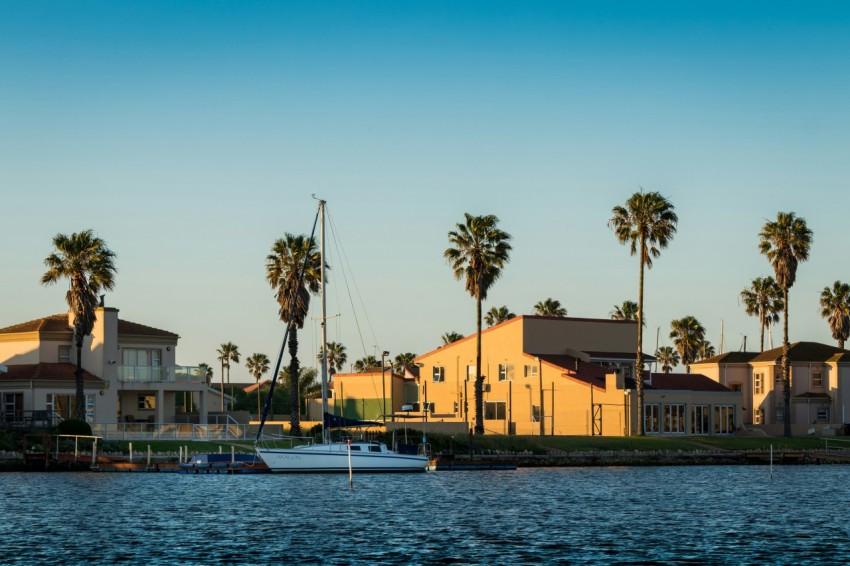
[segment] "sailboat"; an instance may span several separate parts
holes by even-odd
[[[430,457],[422,450],[413,454],[406,454],[389,449],[385,444],[380,442],[347,440],[343,442],[331,442],[329,434],[329,423],[334,417],[328,413],[328,369],[326,323],[324,226],[326,201],[319,199],[318,217],[320,228],[321,284],[321,325],[322,341],[321,380],[322,408],[324,419],[322,430],[322,442],[286,448],[261,447],[259,443],[274,385],[269,393],[258,431],[256,452],[273,473],[348,472],[423,472],[429,467]],[[278,362],[278,367],[287,339],[285,334]],[[277,368],[274,375],[276,380]]]

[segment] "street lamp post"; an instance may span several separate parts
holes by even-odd
[[[540,402],[539,409],[539,418],[540,422],[539,427],[539,431],[541,438],[545,434],[544,411],[544,400],[542,372],[542,360],[537,356],[538,365],[539,387]]]
[[[382,420],[385,427],[386,421],[386,404],[385,371],[386,367],[385,358],[390,355],[388,351],[382,351],[382,361],[381,365],[382,369]]]

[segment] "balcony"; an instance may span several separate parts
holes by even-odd
[[[122,365],[117,368],[119,381],[129,383],[175,383],[204,382],[204,370],[196,366],[130,366]]]

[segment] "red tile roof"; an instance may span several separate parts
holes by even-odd
[[[825,362],[829,361],[838,362],[850,362],[850,351],[837,348],[839,347],[813,342],[798,342],[790,344],[788,357],[791,362]],[[752,362],[761,362],[770,361],[778,363],[781,362],[783,348],[781,346],[766,351],[759,354],[752,359]]]
[[[544,355],[533,355],[548,364],[556,366],[562,370],[569,377],[600,387],[604,387],[605,383],[605,375],[612,371],[599,364],[591,362],[584,362],[572,356],[566,355]]]
[[[647,389],[664,390],[693,391],[707,391],[728,392],[732,390],[701,374],[675,373],[666,374],[664,373],[652,373],[651,376],[645,372],[644,378]]]
[[[0,381],[18,381],[22,380],[27,381],[31,380],[38,381],[74,381],[74,372],[76,368],[73,364],[65,363],[40,363],[36,364],[29,364],[7,365],[8,373],[0,373]],[[83,378],[84,382],[95,383],[104,383],[103,380],[83,369]]]
[[[72,328],[68,323],[68,313],[56,314],[0,329],[0,334],[10,334],[34,332],[59,332],[63,331],[72,332]],[[118,321],[118,334],[123,335],[169,337],[174,338],[180,337],[175,333],[120,319]]]

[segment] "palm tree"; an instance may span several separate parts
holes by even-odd
[[[450,331],[442,335],[441,338],[444,346],[460,340],[464,338],[464,335],[454,331]]]
[[[686,367],[686,372],[690,374],[690,364],[694,362],[701,344],[705,341],[705,329],[694,316],[688,316],[671,322],[671,331],[670,336],[680,356],[681,361]]]
[[[707,340],[703,339],[698,346],[695,357],[695,361],[704,360],[713,357],[716,353],[715,347]]]
[[[82,350],[84,338],[91,334],[95,321],[99,293],[103,290],[112,291],[117,271],[114,262],[115,255],[101,238],[95,236],[92,230],[84,230],[70,235],[58,234],[53,238],[54,251],[43,261],[48,268],[41,278],[41,283],[46,286],[56,283],[61,279],[68,279],[69,287],[66,293],[66,300],[73,317],[74,337],[77,353],[77,362],[74,374],[76,395],[75,402],[75,419],[85,420],[85,397],[82,364]]]
[[[657,349],[655,356],[658,363],[662,364],[662,370],[665,374],[669,374],[673,367],[679,364],[680,360],[680,357],[677,351],[671,346],[664,346]]]
[[[824,288],[820,298],[821,316],[827,319],[833,338],[837,340],[839,349],[844,349],[845,342],[850,334],[850,285],[835,280],[832,290],[828,287]]]
[[[507,306],[502,306],[500,307],[492,307],[485,316],[484,319],[488,326],[493,326],[514,318],[517,316],[509,310]]]
[[[612,210],[613,215],[608,223],[621,245],[629,243],[631,255],[639,255],[639,275],[637,347],[635,371],[638,405],[638,435],[644,435],[644,410],[642,337],[644,324],[644,268],[652,268],[652,258],[657,258],[660,254],[660,250],[666,248],[676,232],[678,219],[671,202],[657,192],[644,193],[642,189],[630,197],[623,206],[615,206]]]
[[[625,300],[621,306],[615,306],[613,310],[609,314],[610,318],[614,320],[631,320],[638,321],[638,306],[636,302]],[[644,327],[646,324],[646,320],[643,321]]]
[[[278,374],[285,387],[289,387],[291,393],[294,389],[295,393],[294,401],[292,404],[295,408],[295,412],[299,414],[299,423],[301,410],[306,408],[306,400],[321,393],[321,384],[316,380],[317,374],[315,368],[299,368],[299,376],[296,381],[290,380],[289,368],[284,368]]]
[[[201,362],[203,363],[199,363],[197,368],[198,376],[203,379],[207,385],[211,384],[213,376],[213,370],[207,363]]]
[[[262,375],[268,372],[270,363],[269,359],[265,354],[259,353],[254,353],[246,360],[246,366],[249,372],[255,379],[257,383],[257,403],[258,419],[260,418],[261,412],[260,382]]]
[[[406,353],[400,354],[395,357],[393,365],[393,371],[400,375],[404,375],[405,370],[409,368],[414,367],[414,359],[416,358],[416,354],[408,352]]]
[[[767,221],[759,234],[759,249],[769,260],[774,270],[777,283],[782,290],[782,298],[784,310],[783,335],[783,352],[781,364],[783,381],[784,411],[784,436],[791,437],[790,406],[790,372],[788,362],[788,352],[790,348],[788,336],[789,302],[789,290],[795,282],[798,263],[807,260],[812,241],[812,231],[808,228],[804,219],[796,217],[793,212],[788,213],[778,212],[776,221]]]
[[[369,355],[365,357],[358,360],[354,362],[354,368],[355,372],[359,373],[363,373],[381,369],[381,363],[374,355]]]
[[[559,301],[548,297],[546,300],[536,303],[534,307],[534,314],[540,316],[563,318],[567,316],[567,310],[563,307]]]
[[[486,299],[489,289],[501,275],[503,267],[509,262],[509,254],[512,248],[509,242],[512,236],[497,227],[498,218],[494,215],[473,216],[465,212],[465,220],[448,233],[449,247],[444,252],[444,257],[450,265],[457,280],[465,279],[465,288],[476,301],[476,361],[475,400],[475,434],[484,434],[483,393],[483,377],[481,373],[482,302]]]
[[[740,299],[744,304],[747,315],[759,317],[760,333],[760,351],[764,352],[764,338],[765,330],[779,321],[779,314],[783,307],[781,290],[772,276],[754,278],[750,287],[744,289],[740,294]]]
[[[222,364],[221,383],[221,411],[225,412],[224,396],[225,370],[227,377],[227,384],[230,385],[230,362],[239,363],[240,357],[237,346],[230,341],[221,345],[217,352],[219,355],[217,359]],[[233,407],[233,389],[231,386],[231,411]]]
[[[299,375],[299,361],[297,357],[298,344],[297,331],[302,328],[309,308],[310,295],[318,292],[321,284],[322,259],[314,240],[304,235],[293,235],[285,232],[284,237],[275,241],[272,247],[272,253],[266,258],[266,279],[275,293],[281,320],[289,325],[288,348],[291,355],[289,369],[291,375]],[[291,435],[301,436],[300,418],[297,403],[297,384],[294,379],[290,386],[291,409],[290,414]]]
[[[327,354],[328,372],[331,377],[337,372],[342,370],[347,360],[347,355],[345,346],[343,344],[335,342],[327,342]],[[317,359],[321,362],[323,355],[323,348],[320,347],[320,350]]]

